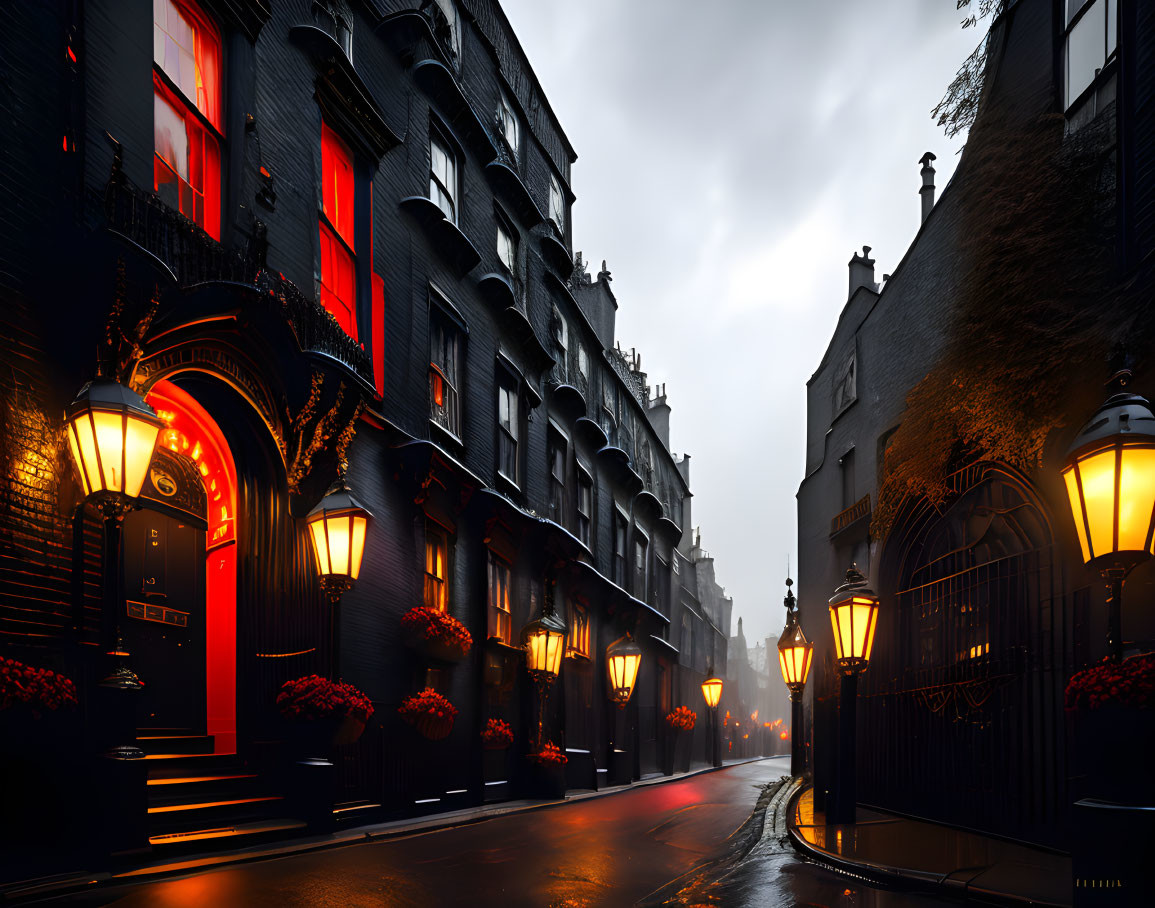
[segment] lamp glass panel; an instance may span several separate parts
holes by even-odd
[[[542,630],[531,635],[526,641],[528,668],[532,671],[543,671],[546,667],[545,639],[548,633]]]
[[[635,654],[627,654],[622,657],[624,666],[623,670],[624,686],[632,691],[635,684],[640,664],[641,654],[633,653]]]
[[[624,657],[620,656],[611,656],[608,660],[608,668],[611,688],[615,691],[622,689],[624,674]]]
[[[316,555],[319,570],[322,575],[328,575],[332,573],[328,544],[325,532],[325,522],[323,518],[312,521],[309,525]]]
[[[352,519],[353,524],[352,531],[351,576],[355,580],[358,576],[364,552],[364,547],[367,529],[367,520],[364,516],[354,515]]]
[[[546,670],[553,675],[559,674],[564,641],[564,635],[552,632],[548,632],[546,642],[547,652]]]
[[[1119,503],[1119,551],[1146,551],[1147,536],[1155,504],[1155,448],[1124,446],[1122,452]]]
[[[703,695],[708,707],[712,708],[716,707],[720,699],[723,687],[723,682],[719,679],[709,679],[702,684]]]
[[[334,574],[349,575],[350,537],[350,526],[351,520],[348,515],[343,514],[338,516],[325,516],[325,521],[328,540],[330,563]]]
[[[1112,447],[1080,460],[1077,465],[1083,494],[1083,501],[1090,530],[1090,548],[1094,558],[1114,551],[1115,487],[1116,449]]]
[[[865,624],[864,631],[864,647],[861,653],[862,658],[869,662],[871,656],[877,623],[877,618],[878,610],[876,602],[870,601],[867,607],[860,606],[863,610],[863,616]]]
[[[1063,471],[1063,477],[1065,481],[1073,518],[1076,528],[1084,562],[1089,561],[1091,557],[1085,528],[1082,501],[1078,487],[1076,469],[1072,466]]]
[[[123,491],[123,471],[124,435],[122,414],[118,412],[93,411],[89,414],[92,422],[100,459],[99,463],[103,473],[101,486],[105,491],[116,492]]]
[[[126,423],[124,437],[125,444],[124,479],[124,491],[127,496],[138,497],[148,471],[154,451],[160,427],[157,423],[137,418],[129,414]]]
[[[82,419],[76,419],[69,423],[68,435],[71,452],[81,478],[85,495],[90,495],[93,491],[86,466],[86,462],[82,455],[78,435],[78,423],[82,422]],[[83,426],[87,426],[87,420],[83,418]]]

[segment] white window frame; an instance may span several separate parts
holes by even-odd
[[[1099,73],[1115,56],[1117,48],[1118,22],[1118,0],[1067,0],[1063,41],[1063,83],[1064,109],[1068,109],[1095,83]],[[1072,90],[1070,64],[1070,54],[1071,40],[1076,32],[1096,37],[1102,36],[1102,55],[1089,80],[1080,78],[1080,84]]]
[[[518,246],[515,232],[511,230],[502,218],[499,216],[495,218],[496,224],[496,248],[499,261],[507,270],[512,277],[516,273],[517,250]]]
[[[559,179],[551,172],[549,190],[549,216],[561,234],[565,235],[566,224],[565,197]]]
[[[450,144],[431,126],[430,133],[430,176],[429,197],[442,211],[450,222],[456,224],[458,220],[458,210],[457,199],[459,183],[458,176],[457,157]]]
[[[514,109],[503,89],[499,94],[497,116],[501,129],[501,133],[515,161],[519,159],[520,145],[520,122]]]

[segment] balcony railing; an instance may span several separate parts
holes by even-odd
[[[322,305],[280,274],[272,273],[265,267],[263,237],[257,237],[247,252],[225,248],[194,223],[166,205],[156,196],[133,185],[115,165],[106,189],[105,205],[109,228],[123,235],[155,256],[167,266],[181,286],[217,281],[243,283],[272,294],[281,304],[284,315],[303,350],[328,356],[347,367],[369,386],[373,386],[373,370],[370,355],[341,328],[338,322]]]

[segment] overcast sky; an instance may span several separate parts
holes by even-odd
[[[810,2],[654,0],[502,0],[502,4],[579,158],[572,173],[574,244],[595,272],[606,259],[618,301],[617,335],[624,348],[638,347],[651,385],[666,382],[672,413],[672,450],[691,454],[693,521],[735,606],[750,644],[782,629],[785,565],[796,565],[796,492],[803,475],[805,383],[817,368],[847,295],[847,263],[855,250],[871,245],[878,279],[896,267],[920,224],[919,157],[935,152],[939,192],[953,172],[963,137],[948,141],[929,113],[983,33],[962,28],[954,0],[814,0]],[[831,590],[800,592],[826,598]]]

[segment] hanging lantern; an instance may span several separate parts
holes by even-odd
[[[120,494],[132,498],[138,497],[150,464],[162,422],[141,396],[118,382],[98,378],[85,385],[64,414],[71,452],[78,469],[86,497],[100,493]]]
[[[707,680],[701,685],[703,695],[707,706],[712,709],[716,708],[720,700],[723,688],[723,681],[719,678],[714,677]],[[726,714],[728,719],[729,713]]]
[[[1063,474],[1084,563],[1094,562],[1101,568],[1116,566],[1128,569],[1152,554],[1155,523],[1155,419],[1150,404],[1144,397],[1120,391],[1109,397],[1083,428],[1068,451]]]
[[[549,680],[557,676],[560,670],[561,659],[564,647],[566,627],[563,621],[553,614],[548,614],[526,625],[522,633],[522,640],[527,656],[527,668],[531,672]]]
[[[606,657],[611,699],[616,702],[619,708],[624,708],[631,696],[634,688],[643,652],[628,635],[607,646]]]
[[[838,669],[841,674],[857,674],[866,669],[871,653],[877,622],[879,599],[867,585],[866,579],[858,570],[855,564],[847,571],[845,580],[828,602],[834,634]]]
[[[323,584],[328,589],[347,589],[358,576],[362,560],[368,524],[373,516],[355,500],[343,479],[339,479],[307,516],[307,522],[317,561],[317,567]]]

